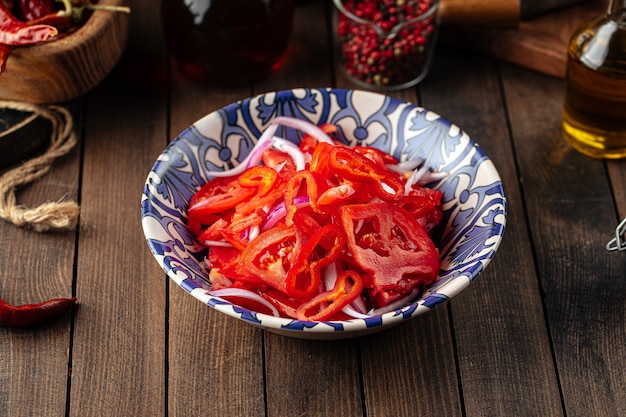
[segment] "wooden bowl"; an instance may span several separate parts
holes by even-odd
[[[7,61],[6,68],[0,76],[0,99],[37,103],[57,103],[67,101],[80,96],[92,89],[109,73],[116,64],[124,51],[127,42],[129,18],[128,13],[95,10],[84,25],[75,32],[62,38],[35,45],[14,48]],[[108,5],[127,5],[128,0],[102,0],[97,4]]]

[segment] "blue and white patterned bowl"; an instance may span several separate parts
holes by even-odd
[[[478,277],[496,253],[504,233],[506,218],[506,201],[500,178],[493,164],[474,141],[462,130],[436,114],[416,105],[376,93],[355,90],[333,89],[296,89],[263,94],[237,102],[209,114],[182,132],[161,154],[147,177],[142,197],[142,224],[147,243],[155,258],[173,281],[200,301],[226,314],[274,332],[294,337],[313,339],[339,339],[365,335],[385,329],[422,314],[447,301],[464,289]],[[395,311],[365,319],[355,319],[338,322],[309,322],[275,317],[241,308],[221,298],[209,295],[208,271],[204,262],[207,252],[187,227],[187,207],[192,195],[210,179],[206,172],[232,168],[245,158],[272,118],[280,115],[297,117],[319,125],[326,122],[337,124],[346,144],[374,146],[391,154],[402,161],[422,157],[433,170],[450,172],[445,179],[430,185],[443,193],[444,219],[433,238],[440,252],[441,266],[440,276],[417,300]],[[282,134],[298,143],[299,133],[287,127]]]

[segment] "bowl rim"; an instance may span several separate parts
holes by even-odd
[[[490,240],[490,251],[493,255],[481,262],[467,274],[459,274],[436,288],[438,296],[444,288],[446,297],[426,302],[423,294],[418,299],[407,305],[370,318],[355,318],[338,321],[303,321],[290,318],[278,317],[241,307],[218,296],[210,295],[208,290],[178,275],[174,269],[166,267],[157,257],[158,262],[169,277],[179,286],[203,303],[227,315],[250,323],[272,332],[300,338],[325,338],[320,336],[333,334],[333,339],[356,337],[386,329],[431,310],[435,307],[448,301],[469,286],[491,261],[502,241],[506,224],[507,210],[506,198],[501,178],[494,165],[475,140],[467,134],[468,143],[467,147],[471,147],[482,160],[480,161],[489,163],[488,171],[498,192],[502,197],[502,231]],[[270,94],[275,95],[308,90],[324,90],[328,93],[354,92],[360,95],[375,97],[388,97],[392,102],[413,105],[417,109],[422,109],[432,115],[432,122],[443,123],[456,128],[461,132],[465,133],[461,128],[451,123],[439,114],[405,100],[396,98],[380,92],[352,89],[324,87],[326,88],[296,88],[265,92],[236,101],[211,112],[192,123],[190,127],[196,126],[204,120],[214,116],[218,113],[231,111],[247,101],[255,101]],[[179,140],[178,134],[165,149],[176,146]],[[142,226],[145,234],[148,226],[142,222]],[[158,162],[158,158],[150,172],[152,173]],[[150,180],[149,175],[144,186],[147,187]],[[142,221],[145,214],[142,203]]]

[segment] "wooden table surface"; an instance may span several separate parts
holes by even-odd
[[[266,332],[210,309],[170,282],[151,255],[140,227],[140,199],[143,183],[153,163],[171,138],[202,116],[229,103],[261,92],[296,87],[351,87],[331,57],[330,0],[298,1],[293,33],[284,67],[261,82],[238,88],[222,88],[185,81],[168,62],[154,0],[134,0],[127,53],[111,75],[92,92],[65,105],[72,111],[80,143],[70,154],[57,161],[49,174],[21,190],[18,199],[25,206],[62,198],[77,200],[82,210],[76,230],[39,234],[1,221],[0,296],[15,305],[76,294],[79,306],[59,321],[34,329],[0,328],[0,416],[423,416],[564,416],[626,417],[626,254],[604,249],[626,211],[626,163],[593,160],[569,150],[559,133],[563,80],[440,44],[430,74],[418,88],[392,94],[439,113],[468,132],[491,157],[503,180],[509,206],[506,235],[497,255],[477,281],[451,301],[394,329],[356,339],[322,342],[293,339]]]

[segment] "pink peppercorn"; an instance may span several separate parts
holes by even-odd
[[[384,89],[398,89],[417,84],[426,75],[434,46],[437,26],[436,13],[440,0],[334,0],[339,12],[337,31],[345,71],[356,81]]]

